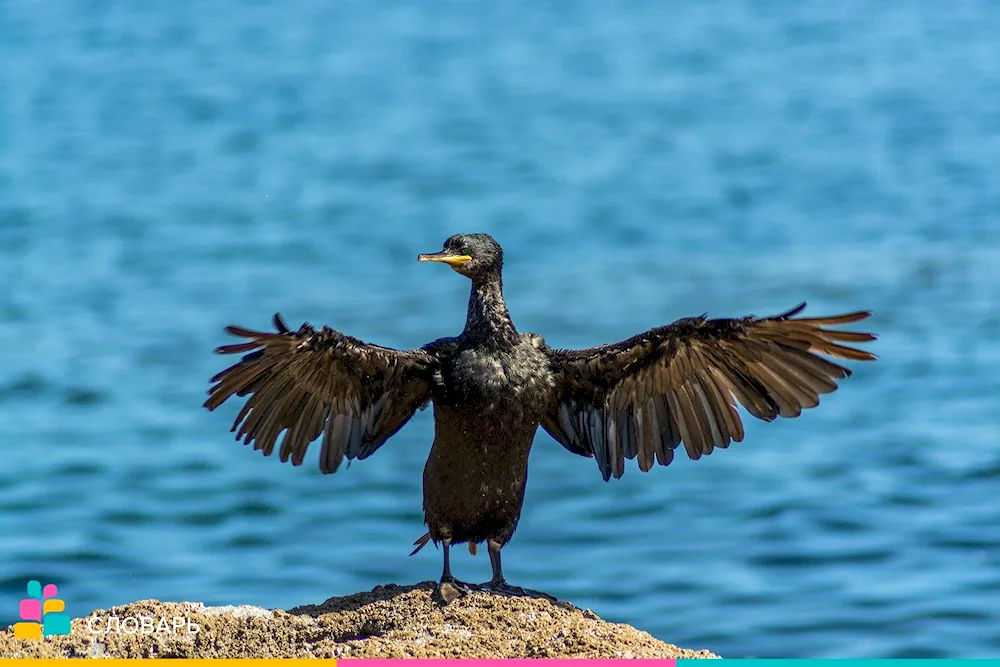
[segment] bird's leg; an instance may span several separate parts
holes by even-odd
[[[442,582],[455,580],[451,572],[450,563],[450,549],[451,539],[447,538],[443,540],[443,572],[441,578]]]
[[[480,590],[487,591],[503,595],[517,597],[542,597],[554,602],[556,598],[542,592],[511,585],[506,582],[502,572],[501,555],[502,543],[492,539],[487,542],[492,570],[492,580],[476,587]]]
[[[442,540],[443,550],[443,570],[439,586],[439,592],[444,600],[449,603],[459,597],[467,594],[476,588],[475,586],[459,581],[452,575],[450,565],[450,550],[451,538],[446,538]]]

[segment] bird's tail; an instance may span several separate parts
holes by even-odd
[[[411,552],[410,556],[412,556],[419,552],[431,539],[430,532],[426,533],[415,541],[414,544],[417,547]]]
[[[428,532],[416,540],[414,544],[416,548],[411,552],[410,556],[412,556],[419,552],[431,539],[430,533]],[[468,543],[468,547],[470,555],[475,556],[477,555],[477,543],[469,541]]]

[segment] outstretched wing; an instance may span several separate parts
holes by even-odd
[[[274,322],[277,332],[259,332],[233,326],[227,327],[229,333],[250,341],[219,347],[218,354],[246,353],[242,360],[213,377],[205,407],[212,411],[232,396],[249,397],[231,427],[237,438],[270,456],[281,433],[280,459],[300,466],[310,443],[323,434],[320,467],[325,474],[335,472],[345,456],[350,460],[367,458],[409,420],[413,413],[430,399],[430,387],[438,359],[427,349],[401,351],[369,344],[324,326],[317,331],[306,323],[293,333],[276,313]]]
[[[756,418],[770,421],[778,417],[797,417],[803,409],[818,405],[820,395],[836,390],[837,380],[849,377],[851,371],[819,355],[858,361],[875,360],[874,355],[841,343],[863,343],[876,339],[872,334],[824,328],[861,321],[871,315],[865,311],[830,317],[793,318],[805,308],[805,303],[774,317],[730,319],[685,318],[618,343],[582,350],[549,350],[551,367],[557,382],[556,399],[541,422],[546,431],[569,450],[585,456],[594,456],[605,480],[624,474],[624,459],[637,458],[640,470],[648,472],[655,460],[664,467],[673,460],[673,451],[682,441],[690,458],[696,459],[745,436],[736,401]]]

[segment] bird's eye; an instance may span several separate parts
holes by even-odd
[[[463,246],[460,251],[462,255],[471,256],[471,254],[468,247],[467,246]]]

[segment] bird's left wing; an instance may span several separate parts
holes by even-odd
[[[696,459],[745,436],[736,401],[755,417],[769,421],[779,416],[794,417],[819,403],[819,396],[837,389],[837,380],[850,376],[850,371],[823,356],[860,361],[876,359],[872,354],[841,343],[864,343],[875,339],[872,334],[826,328],[869,318],[869,312],[858,312],[823,318],[794,318],[806,305],[802,305],[774,317],[730,319],[685,318],[618,343],[582,350],[549,350],[550,366],[556,381],[555,400],[548,407],[541,426],[557,441],[574,453],[595,457],[605,480],[624,474],[624,459],[637,458],[640,469],[647,472],[655,461],[667,466],[673,459],[673,451],[682,441],[690,458]]]
[[[277,313],[274,317],[276,332],[258,332],[230,325],[226,331],[250,341],[218,347],[219,354],[246,353],[240,361],[214,376],[205,407],[212,411],[232,396],[249,397],[232,424],[237,438],[270,456],[282,432],[279,460],[300,465],[310,443],[323,434],[320,467],[325,474],[335,472],[345,456],[350,460],[367,458],[430,400],[431,384],[439,363],[432,348],[403,351],[368,344],[325,326],[317,330],[307,324],[291,332]]]

